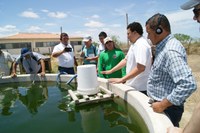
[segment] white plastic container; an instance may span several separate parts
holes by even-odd
[[[81,65],[77,67],[77,80],[78,84],[77,88],[77,92],[82,95],[92,95],[97,94],[99,90],[98,85],[97,76],[96,65],[89,64],[91,65]]]

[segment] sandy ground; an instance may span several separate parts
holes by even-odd
[[[188,63],[192,70],[192,71],[197,83],[197,89],[186,101],[184,109],[186,110],[184,112],[182,118],[180,122],[180,127],[184,127],[190,119],[191,116],[194,109],[194,108],[199,101],[200,103],[200,55],[188,55]]]

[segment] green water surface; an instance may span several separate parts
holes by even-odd
[[[136,110],[120,98],[115,98],[112,100],[104,102],[81,106],[81,107],[74,106],[68,96],[68,89],[75,90],[76,86],[75,84],[70,85],[63,84],[59,84],[59,85],[54,82],[43,82],[41,83],[37,82],[34,84],[28,83],[22,83],[0,84],[0,133],[148,133],[148,130],[144,122],[138,114]]]

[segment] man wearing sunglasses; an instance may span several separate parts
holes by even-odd
[[[188,123],[183,129],[175,127],[169,127],[167,131],[167,133],[199,133],[200,131],[200,102],[199,102],[195,109],[189,122]],[[193,11],[194,15],[193,19],[199,23],[200,23],[200,0],[191,0],[187,2],[180,7],[184,10],[187,10],[193,8],[194,8]]]

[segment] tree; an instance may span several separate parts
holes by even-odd
[[[178,40],[184,45],[185,45],[186,51],[189,56],[190,52],[191,41],[194,39],[188,35],[177,33],[178,34],[174,34],[174,37]]]

